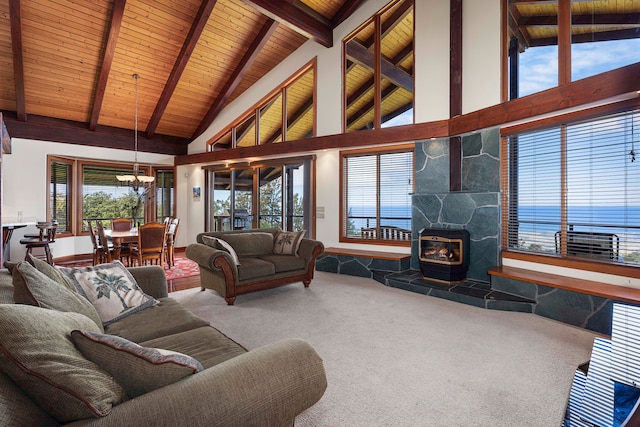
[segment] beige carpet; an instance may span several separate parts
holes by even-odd
[[[589,359],[594,333],[531,314],[487,310],[387,287],[369,279],[318,272],[310,288],[304,289],[301,283],[237,297],[236,306],[228,306],[216,292],[192,289],[171,293],[173,297],[247,348],[254,348],[280,339],[294,337],[308,340],[323,358],[328,378],[328,389],[320,401],[296,419],[296,426],[454,426],[557,427],[561,424],[575,366]]]

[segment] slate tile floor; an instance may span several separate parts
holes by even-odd
[[[372,270],[373,278],[384,285],[422,294],[446,299],[483,308],[532,313],[534,309],[535,301],[526,298],[491,289],[490,283],[468,279],[460,282],[446,283],[425,279],[419,270],[408,270],[400,272],[396,272],[381,270]]]

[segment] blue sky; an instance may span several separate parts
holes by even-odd
[[[590,43],[573,44],[572,49],[572,80],[577,80],[640,61],[640,39],[630,39]],[[558,51],[557,46],[528,48],[520,55],[520,96],[523,96],[557,86],[558,74]]]

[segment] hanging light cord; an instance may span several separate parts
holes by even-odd
[[[134,136],[134,176],[138,177],[139,173],[139,167],[137,158],[138,150],[138,82],[139,76],[136,72],[132,76],[135,80],[135,113]]]
[[[629,154],[631,157],[631,162],[634,162],[636,159],[635,155],[636,155],[634,148],[635,139],[634,136],[635,136],[634,131],[634,118],[632,114],[631,121],[631,152],[630,150]]]

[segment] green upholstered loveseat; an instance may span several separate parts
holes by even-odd
[[[314,275],[316,258],[324,252],[324,245],[319,241],[307,238],[300,238],[296,245],[295,239],[291,242],[295,247],[288,254],[276,250],[280,242],[281,230],[277,228],[255,229],[200,233],[196,237],[196,242],[187,246],[185,255],[199,264],[202,290],[213,289],[223,296],[229,305],[233,305],[237,295],[280,286],[301,281],[305,287],[309,286]],[[232,247],[234,253],[230,253],[228,246],[224,247],[210,238],[220,239]]]
[[[191,356],[201,363],[201,370],[176,381],[111,406],[105,414],[78,419],[61,421],[52,415],[38,399],[52,399],[53,404],[61,402],[62,388],[47,388],[46,396],[33,396],[24,391],[24,386],[0,369],[0,426],[94,425],[98,426],[259,426],[291,425],[295,417],[320,399],[326,388],[326,378],[321,358],[306,342],[294,339],[285,340],[248,351],[168,296],[166,279],[162,268],[154,265],[129,269],[142,290],[157,300],[156,304],[114,322],[104,327],[104,333],[123,337],[142,346],[170,350]],[[24,311],[32,317],[55,318],[62,316],[84,324],[91,324],[89,317],[80,314],[14,303],[12,277],[5,268],[0,273],[0,310],[3,314]],[[4,362],[11,357],[5,331],[5,337],[0,337],[0,356]],[[56,353],[47,347],[48,337],[35,350],[41,357],[49,351],[55,359]],[[37,378],[46,382],[48,378]],[[61,340],[69,339],[68,334]]]

